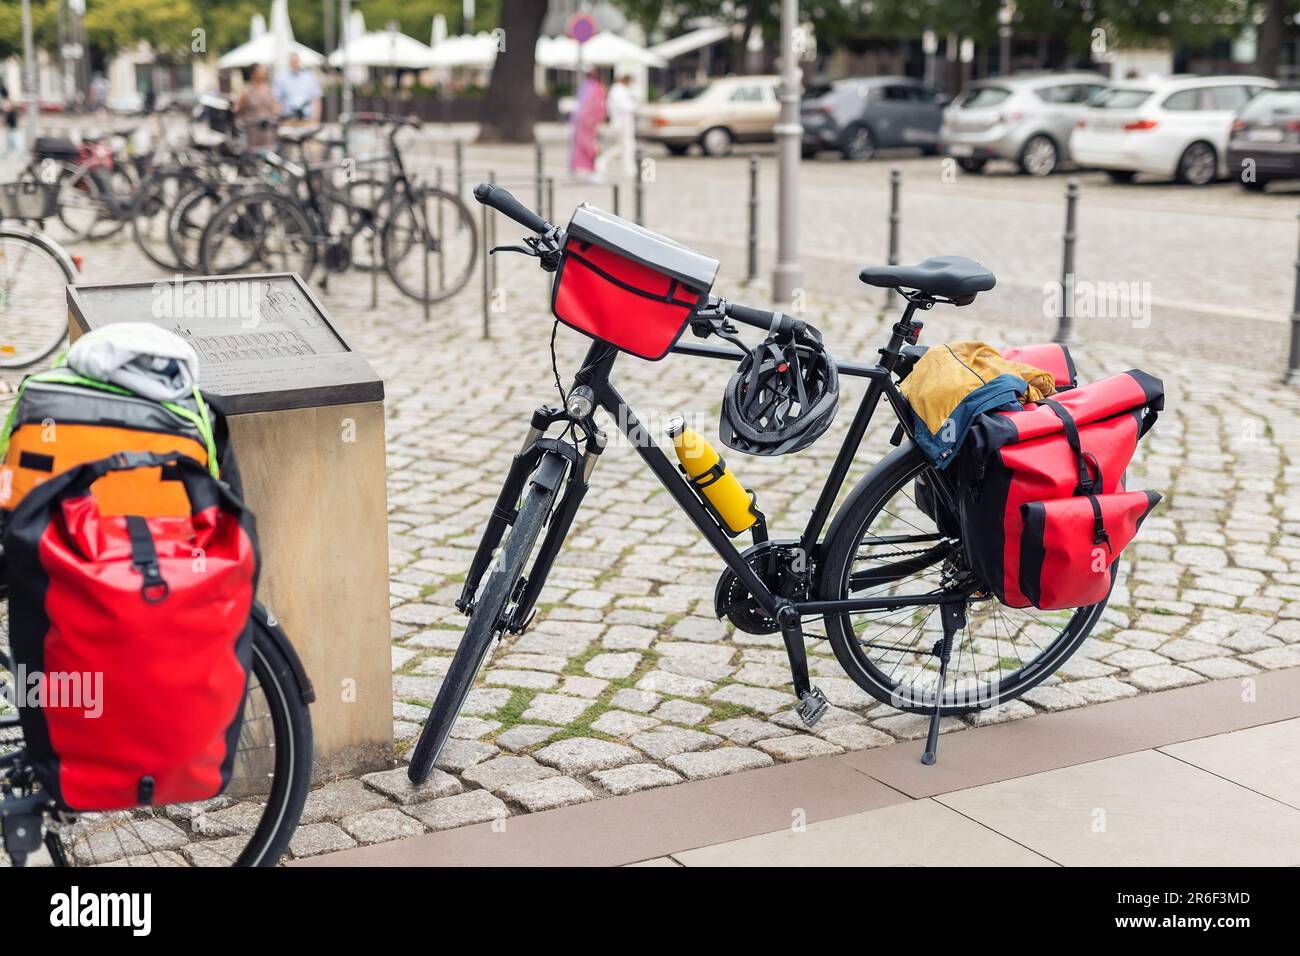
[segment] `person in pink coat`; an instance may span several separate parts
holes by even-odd
[[[571,119],[571,137],[570,170],[575,176],[591,177],[594,173],[598,149],[598,131],[606,116],[606,92],[597,70],[590,67],[578,90],[576,107]]]

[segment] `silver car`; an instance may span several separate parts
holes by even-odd
[[[989,159],[1005,159],[1016,163],[1024,174],[1045,177],[1070,160],[1068,145],[1073,130],[1091,96],[1107,86],[1107,79],[1096,73],[1021,73],[979,81],[968,85],[944,113],[939,137],[945,155],[955,157],[964,171],[980,173]]]

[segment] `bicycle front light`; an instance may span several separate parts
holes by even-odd
[[[566,411],[571,418],[581,421],[587,419],[592,413],[594,409],[594,394],[588,386],[581,385],[574,388],[566,398]]]

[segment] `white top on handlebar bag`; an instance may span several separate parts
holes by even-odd
[[[565,242],[552,297],[552,312],[561,323],[643,359],[659,360],[669,352],[699,308],[704,304],[720,267],[718,261],[598,208],[583,204],[576,209],[568,225]]]

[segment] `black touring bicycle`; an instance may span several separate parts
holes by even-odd
[[[958,488],[950,473],[935,469],[914,442],[913,416],[898,387],[920,356],[918,314],[938,304],[967,305],[996,281],[980,263],[960,257],[933,258],[913,267],[867,267],[860,272],[865,284],[898,290],[907,303],[874,364],[833,360],[814,326],[789,315],[741,305],[709,294],[719,263],[601,210],[581,205],[566,228],[556,227],[496,186],[480,183],[474,196],[534,233],[508,250],[526,253],[555,275],[551,304],[556,318],[594,338],[560,405],[538,406],[504,481],[456,604],[470,619],[413,754],[408,776],[420,784],[430,773],[495,638],[527,628],[545,581],[585,495],[607,438],[593,415],[606,412],[725,564],[715,592],[715,612],[745,632],[782,635],[790,663],[799,717],[811,727],[829,708],[825,695],[809,681],[804,625],[820,619],[837,660],[856,684],[885,704],[931,717],[924,762],[934,763],[940,719],[1011,701],[1049,677],[1080,646],[1102,614],[1114,580],[1113,571],[1098,603],[1055,611],[1005,606],[969,566],[960,528],[944,517],[956,513]],[[869,381],[806,526],[797,537],[770,537],[765,518],[734,476],[707,442],[676,420],[666,426],[682,465],[678,469],[650,436],[610,378],[620,351],[655,360],[671,352],[736,364],[724,397],[720,437],[730,447],[752,454],[785,454],[806,447],[826,430],[835,411],[840,375]],[[832,518],[832,509],[881,398],[897,418],[892,450],[856,483]],[[737,323],[763,330],[764,341],[752,348],[738,338]],[[686,329],[728,344],[679,341]],[[731,540],[746,530],[753,543],[742,551]]]

